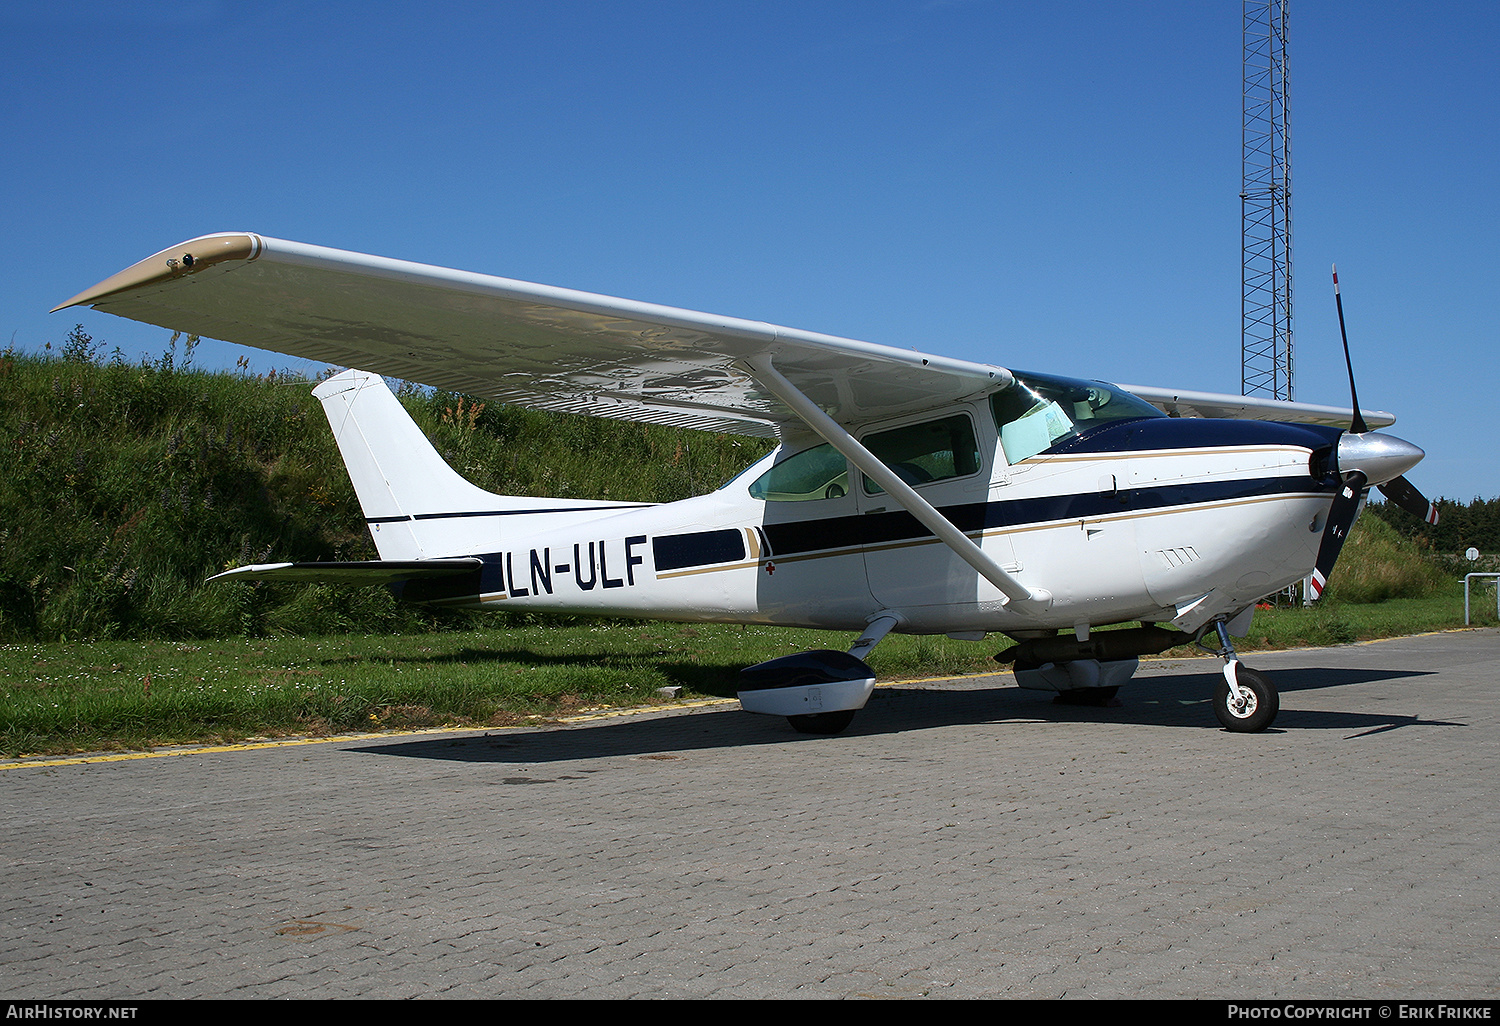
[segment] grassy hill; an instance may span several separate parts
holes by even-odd
[[[77,328],[58,359],[0,352],[0,439],[8,452],[0,471],[0,641],[124,638],[179,638],[366,630],[392,631],[468,623],[471,613],[436,614],[396,604],[384,590],[202,583],[212,573],[247,562],[375,558],[359,508],[310,380],[184,370],[174,344],[158,361],[138,364],[99,359],[90,339]],[[400,398],[446,459],[481,487],[502,493],[668,501],[711,490],[769,449],[752,439],[531,411],[405,387]]]
[[[1420,598],[1432,594],[1451,580],[1451,575],[1442,572],[1424,548],[1401,535],[1384,520],[1374,515],[1364,514],[1358,520],[1341,552],[1325,599],[1333,603],[1371,604],[1398,598]]]

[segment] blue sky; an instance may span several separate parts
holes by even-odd
[[[4,204],[0,208],[0,337],[29,350],[60,343],[75,322],[131,359],[162,352],[168,333],[92,311],[46,312],[51,306],[143,256],[201,233],[239,230],[732,315],[1025,369],[1234,393],[1240,382],[1241,5],[1233,0],[1025,2],[974,0],[442,3],[8,2],[0,10]],[[1500,495],[1496,354],[1500,301],[1500,4],[1480,3],[1292,2],[1290,15],[1297,398],[1343,405],[1348,399],[1328,266],[1338,263],[1362,404],[1397,413],[1396,433],[1426,448],[1429,458],[1408,476],[1431,496]],[[228,369],[243,350],[205,342],[197,362]],[[295,360],[254,353],[255,369],[299,366]]]

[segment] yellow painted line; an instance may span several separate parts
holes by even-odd
[[[235,744],[174,747],[157,751],[137,752],[99,753],[76,756],[27,758],[0,762],[0,770],[97,764],[194,755],[204,755],[367,740],[382,740],[440,734],[481,733],[511,730],[535,729],[529,725],[469,727],[454,725],[450,726],[411,730],[244,742]],[[609,709],[554,718],[537,717],[537,724],[573,724],[653,712],[672,711],[735,703],[738,699],[705,699],[666,706],[644,706]]]
[[[314,738],[301,738],[272,741],[254,741],[225,745],[176,747],[160,751],[93,754],[69,757],[26,759],[0,762],[0,770],[94,764],[191,755],[211,754],[358,740],[365,740],[396,736],[389,733],[373,733]],[[440,729],[405,732],[412,734],[445,732]]]
[[[682,702],[669,706],[642,706],[600,710],[557,719],[552,722],[567,723],[579,723],[625,717],[645,713],[674,711],[718,706],[737,703],[738,699],[726,698],[712,698]]]
[[[977,679],[1000,675],[1008,675],[1011,671],[1000,669],[978,673],[948,676],[942,676],[883,682],[877,682],[877,687],[886,687],[925,683]]]

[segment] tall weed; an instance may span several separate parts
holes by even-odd
[[[1397,598],[1422,598],[1441,587],[1449,579],[1417,543],[1401,536],[1384,520],[1374,516],[1361,516],[1352,530],[1340,554],[1325,597],[1335,602],[1362,604],[1376,603]]]

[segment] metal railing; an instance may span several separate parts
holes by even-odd
[[[1464,586],[1465,626],[1470,625],[1470,582],[1472,578],[1495,578],[1500,579],[1500,573],[1486,572],[1473,572],[1465,575]],[[1500,580],[1497,580],[1497,589],[1496,606],[1497,618],[1500,618]]]

